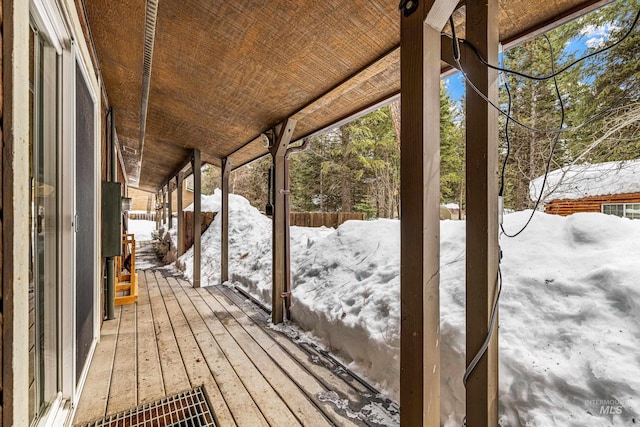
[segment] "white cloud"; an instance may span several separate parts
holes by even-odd
[[[590,48],[597,48],[602,47],[609,38],[611,32],[620,29],[620,27],[610,22],[608,22],[601,25],[595,26],[597,25],[590,24],[584,27],[580,32],[582,36],[587,38],[585,45]]]

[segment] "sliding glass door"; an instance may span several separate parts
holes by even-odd
[[[31,420],[37,420],[55,399],[59,389],[58,308],[59,283],[58,256],[59,198],[57,145],[58,123],[57,111],[58,75],[58,54],[33,25],[30,32],[30,86],[29,90],[30,112],[30,188],[31,200],[29,212],[30,224],[30,259],[29,292],[30,311],[29,346],[29,374],[30,378],[29,403]]]

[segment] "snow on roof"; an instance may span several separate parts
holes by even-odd
[[[640,192],[640,158],[639,160],[619,161],[594,164],[585,163],[554,170],[549,173],[543,194],[543,202],[559,199],[577,199],[594,196],[616,194],[620,194]],[[530,182],[530,198],[535,201],[539,196],[544,176],[541,176]]]

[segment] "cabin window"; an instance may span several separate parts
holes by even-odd
[[[640,219],[640,203],[633,203],[629,204],[602,204],[602,213],[609,214],[632,219]]]

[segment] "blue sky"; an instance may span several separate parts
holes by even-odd
[[[606,23],[597,27],[590,25],[586,26],[579,34],[568,43],[564,50],[566,54],[575,53],[577,57],[583,55],[588,48],[595,47],[602,47],[608,41],[611,31],[618,28],[610,23]],[[459,104],[461,101],[465,91],[464,77],[458,72],[443,79],[445,85],[452,100]]]

